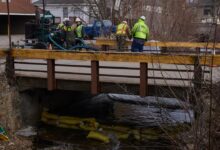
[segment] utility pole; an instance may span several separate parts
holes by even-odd
[[[8,31],[9,45],[10,50],[12,48],[11,43],[11,25],[10,12],[9,0],[5,1],[7,2],[7,9],[8,23]]]
[[[9,0],[6,0],[7,4],[7,8],[8,22],[8,30],[9,46],[9,50],[8,54],[6,58],[6,68],[5,66],[6,76],[7,76],[9,85],[14,85],[15,83],[15,79],[14,81],[15,76],[14,67],[14,59],[11,55],[12,48],[11,37],[11,24],[10,9]]]
[[[43,15],[45,15],[45,0],[43,0]]]

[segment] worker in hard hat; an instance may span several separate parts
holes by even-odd
[[[65,25],[64,25],[66,21],[69,21],[69,18],[64,18],[62,22],[57,26],[57,30],[63,30]]]
[[[83,27],[82,22],[80,18],[76,18],[75,23],[76,21],[76,26],[75,30],[76,38],[83,39],[84,35]]]
[[[120,51],[124,51],[126,49],[128,48],[125,48],[126,40],[127,38],[131,39],[131,34],[130,29],[127,23],[127,21],[122,21],[117,27],[116,33],[116,37],[118,49]]]
[[[84,35],[84,27],[83,27],[81,19],[77,17],[75,21],[76,23],[76,27],[74,31],[75,33],[76,39],[77,37],[76,41],[76,45],[82,44],[81,43],[82,39],[83,41]]]
[[[71,48],[74,44],[75,40],[74,30],[72,26],[71,22],[69,18],[65,18],[63,23],[64,25],[62,28],[63,34],[64,32],[64,38],[66,46],[65,44],[66,49],[67,48]]]
[[[145,41],[147,41],[149,37],[149,27],[146,25],[145,20],[146,22],[146,18],[145,16],[141,16],[138,21],[134,26],[134,28],[133,26],[131,33],[132,31],[133,41],[131,51],[134,52],[143,52],[143,49]]]

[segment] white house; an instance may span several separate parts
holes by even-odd
[[[75,18],[73,17],[78,17],[82,19],[85,23],[89,23],[89,22],[93,21],[91,17],[89,17],[90,11],[89,12],[90,5],[85,2],[85,0],[45,0],[45,6],[46,10],[50,11],[56,18],[56,22],[60,22],[64,18],[68,17],[71,19]],[[35,2],[34,1],[34,5],[39,6],[37,7],[43,8],[43,0],[39,0]]]

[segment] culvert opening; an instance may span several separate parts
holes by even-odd
[[[175,98],[168,98],[151,96],[143,98],[135,95],[115,94],[102,94],[94,96],[86,92],[70,91],[57,90],[52,92],[40,89],[35,89],[22,92],[23,97],[23,120],[26,125],[32,125],[37,127],[37,135],[35,138],[35,147],[38,149],[48,149],[52,148],[65,149],[71,149],[75,148],[82,149],[133,149],[140,148],[169,149],[174,146],[170,136],[176,136],[178,132],[182,132],[188,128],[193,120],[194,114],[191,108],[190,104],[179,100]]]

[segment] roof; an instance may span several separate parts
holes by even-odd
[[[35,9],[36,9],[33,4],[27,2],[27,0],[12,0],[9,5],[10,9],[11,16],[12,15],[35,15]],[[0,2],[0,15],[6,15],[7,13],[7,3]]]
[[[85,0],[45,0],[45,3],[48,4],[72,4],[81,3],[85,3]],[[33,4],[37,5],[44,3],[43,2],[43,0],[39,0]]]

